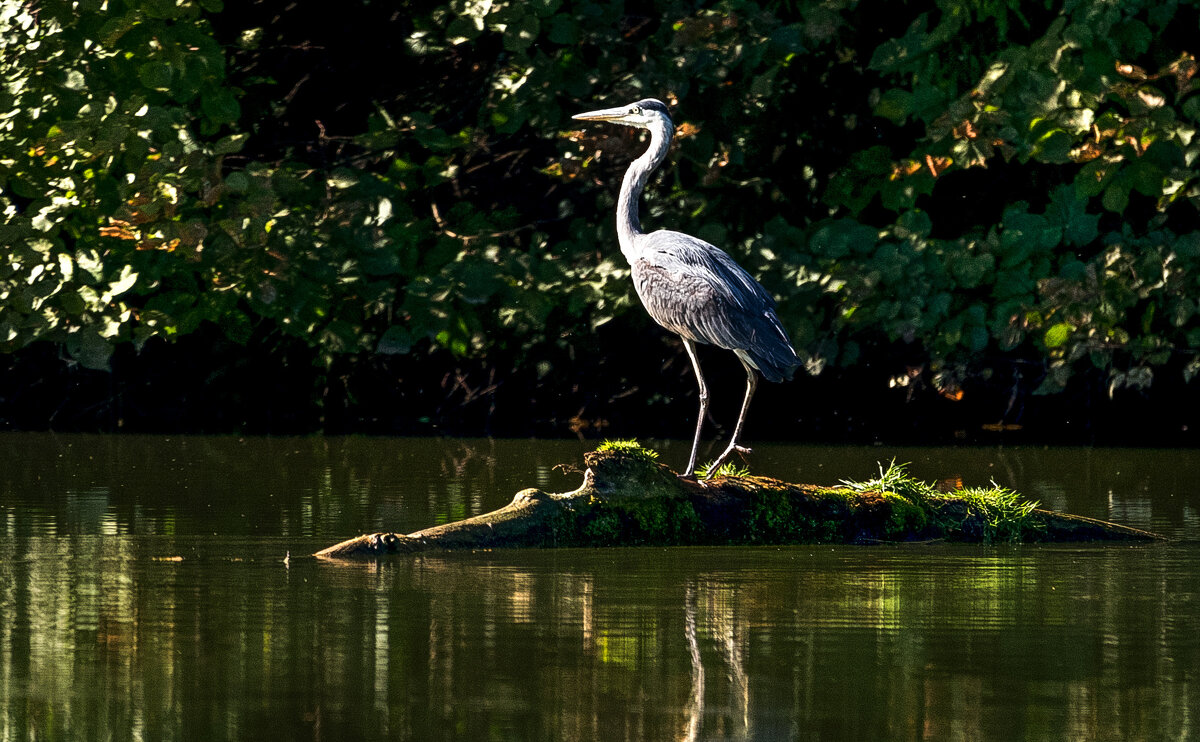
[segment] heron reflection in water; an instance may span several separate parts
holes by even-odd
[[[747,372],[747,390],[729,445],[707,469],[710,478],[734,451],[749,453],[738,442],[756,386],[758,373],[772,383],[791,378],[800,361],[776,313],[776,303],[769,293],[722,249],[690,235],[668,230],[642,232],[637,207],[648,177],[661,163],[669,148],[675,129],[665,104],[655,99],[646,99],[621,107],[576,114],[573,119],[608,122],[643,129],[650,133],[650,147],[626,170],[617,205],[617,226],[620,248],[630,265],[636,291],[648,313],[661,326],[679,335],[691,360],[699,388],[700,408],[690,455],[683,477],[693,478],[702,429],[710,397],[696,353],[696,343],[711,344],[734,352]]]

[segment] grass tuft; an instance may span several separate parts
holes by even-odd
[[[1025,539],[1025,531],[1032,529],[1045,529],[1045,523],[1030,517],[1040,503],[1036,501],[1027,500],[1019,494],[992,481],[990,488],[978,487],[966,488],[944,495],[948,499],[960,499],[976,507],[987,516],[987,527],[985,531],[985,541],[1017,541]]]
[[[911,500],[927,499],[939,494],[933,485],[913,478],[907,471],[908,463],[899,464],[893,459],[885,470],[883,463],[879,463],[879,476],[873,479],[860,481],[841,480],[841,484],[850,489],[857,492],[890,492]]]
[[[842,484],[849,489],[858,492],[894,493],[914,503],[938,509],[938,502],[963,501],[982,516],[982,541],[987,542],[1017,541],[1025,539],[1029,531],[1044,528],[1044,524],[1032,515],[1040,502],[1027,500],[1018,493],[992,482],[991,487],[976,487],[960,489],[952,492],[940,492],[933,484],[913,478],[907,471],[908,464],[897,464],[894,459],[886,468],[880,463],[878,477],[862,481],[841,480]]]
[[[617,440],[605,440],[597,447],[596,451],[622,454],[648,461],[656,461],[659,455],[657,451],[643,446],[635,439],[619,439]]]
[[[745,477],[751,475],[748,467],[742,466],[732,462],[726,462],[715,471],[712,476],[719,477]],[[709,471],[711,470],[713,462],[708,463],[698,467],[695,472],[696,476],[700,478],[709,478]]]

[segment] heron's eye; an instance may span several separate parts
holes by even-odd
[[[641,107],[636,105],[631,107],[630,112],[635,115],[641,115],[643,112]]]

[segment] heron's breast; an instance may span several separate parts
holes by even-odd
[[[632,273],[638,295],[647,311],[655,321],[666,329],[691,340],[706,343],[710,341],[699,329],[698,319],[706,312],[712,312],[712,289],[706,282],[688,274],[644,259],[638,259],[632,266]]]

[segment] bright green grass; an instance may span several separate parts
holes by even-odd
[[[742,477],[749,476],[750,472],[748,468],[732,462],[725,462],[711,475],[715,477]],[[695,472],[696,476],[700,478],[710,478],[709,473],[712,467],[712,461],[698,467]]]
[[[1025,531],[1045,526],[1032,516],[1039,503],[1025,498],[1018,493],[992,482],[991,487],[971,487],[948,492],[939,491],[933,484],[916,479],[907,472],[907,464],[898,464],[893,460],[886,468],[880,463],[878,477],[862,481],[841,480],[844,486],[856,492],[889,492],[900,496],[916,504],[923,504],[935,509],[938,503],[953,500],[964,501],[983,514],[986,521],[984,541],[1016,541],[1022,538]]]
[[[652,449],[644,447],[635,439],[620,439],[616,440],[604,440],[597,448],[597,452],[607,452],[623,454],[649,461],[656,461],[660,454]]]

